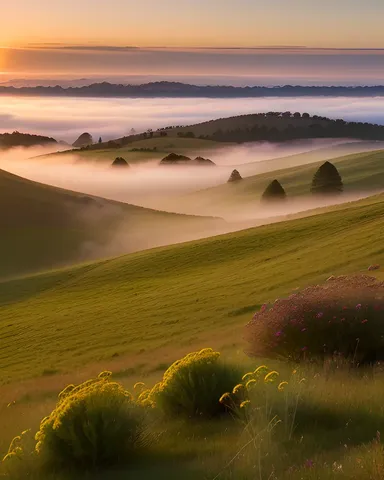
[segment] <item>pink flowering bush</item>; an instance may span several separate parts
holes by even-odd
[[[346,359],[355,365],[373,363],[384,359],[384,283],[366,275],[358,275],[349,277],[331,277],[325,284],[307,288],[285,299],[279,299],[273,304],[263,306],[247,326],[247,337],[250,347],[250,353],[255,356],[283,358],[295,361],[317,361],[336,356]]]

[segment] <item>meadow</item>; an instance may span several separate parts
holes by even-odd
[[[79,471],[62,469],[38,470],[33,456],[10,473],[2,464],[0,478],[92,479],[155,478],[228,479],[280,479],[381,479],[384,471],[384,450],[379,437],[384,425],[384,414],[381,403],[383,371],[380,364],[357,369],[339,360],[321,364],[295,364],[275,358],[250,358],[243,328],[264,304],[327,280],[332,275],[366,273],[371,264],[384,264],[382,221],[384,210],[384,194],[309,211],[304,218],[287,217],[284,221],[218,236],[226,227],[222,219],[174,214],[139,207],[43,185],[0,171],[1,196],[0,211],[6,227],[0,241],[2,247],[0,291],[0,424],[0,456],[5,455],[13,437],[24,431],[38,432],[40,421],[55,408],[58,393],[69,384],[80,384],[106,370],[112,371],[111,380],[136,395],[134,384],[142,381],[151,390],[171,364],[189,353],[209,346],[220,352],[222,360],[241,384],[243,375],[263,365],[279,372],[279,381],[272,387],[266,379],[249,397],[249,413],[233,411],[216,419],[163,413],[155,402],[145,415],[145,448],[126,464]],[[304,200],[314,171],[318,166],[316,155],[329,155],[329,149],[308,156],[308,164],[251,176],[234,185],[225,184],[180,197],[179,209],[187,209],[187,200],[195,204],[210,200],[210,207],[222,199],[240,210],[255,204],[266,182],[277,177],[291,197]],[[333,158],[344,180],[347,201],[348,193],[381,190],[383,150]],[[95,256],[104,259],[83,263],[78,248],[96,237],[100,244],[107,243],[110,233],[128,223],[130,236],[122,236],[140,243],[147,239],[147,250],[116,257],[120,252],[95,250]],[[203,229],[208,238],[154,248],[169,239],[172,229],[187,234]],[[185,406],[207,393],[208,384],[200,391],[197,381],[185,397]],[[177,139],[179,148],[184,140],[186,153],[194,144],[191,139]],[[307,154],[297,154],[290,160],[301,162]],[[198,211],[209,215],[208,203]],[[375,276],[384,279],[380,269]]]

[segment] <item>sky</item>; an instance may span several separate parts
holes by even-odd
[[[382,21],[384,13],[384,2],[380,0],[189,0],[112,0],[105,1],[84,0],[20,0],[2,2],[2,25],[0,31],[0,46],[24,46],[31,43],[88,43],[143,46],[214,46],[218,47],[229,46],[245,47],[271,45],[297,45],[310,47],[365,48],[384,48],[384,36],[382,32]]]
[[[17,78],[74,78],[91,76],[109,80],[114,76],[144,75],[148,79],[181,79],[196,83],[260,84],[275,85],[287,83],[314,84],[373,84],[384,77],[384,37],[382,30],[384,7],[384,0],[219,0],[64,0],[19,0],[3,2],[1,13],[2,21],[0,32],[0,83]],[[204,76],[199,83],[196,79],[196,74]]]

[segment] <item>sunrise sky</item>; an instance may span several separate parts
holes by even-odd
[[[15,2],[6,1],[2,7],[2,23],[0,31],[0,80],[49,76],[55,79],[58,75],[79,76],[100,75],[107,80],[113,75],[150,75],[165,78],[186,75],[250,76],[252,83],[278,84],[287,82],[310,83],[322,83],[326,80],[332,83],[374,83],[384,75],[384,37],[383,33],[384,0],[143,0],[38,0],[19,0]],[[268,47],[266,51],[257,48]]]
[[[18,0],[17,2],[3,1],[1,15],[0,46],[24,46],[31,43],[88,43],[145,46],[245,46],[276,45],[304,45],[309,47],[384,48],[384,37],[382,33],[384,13],[384,0],[161,0],[110,0],[106,1],[84,0],[38,0]]]

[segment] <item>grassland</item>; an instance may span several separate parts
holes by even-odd
[[[249,176],[238,182],[229,184],[225,183],[219,186],[195,192],[180,198],[179,205],[183,205],[184,210],[189,213],[203,211],[207,214],[214,215],[242,214],[242,212],[256,209],[259,204],[260,198],[267,185],[274,179],[278,179],[290,198],[309,196],[311,182],[314,174],[323,161],[311,162],[309,158],[309,163],[294,167],[270,171],[256,175]],[[378,192],[384,190],[384,173],[383,169],[384,155],[384,150],[356,153],[331,159],[332,163],[338,168],[344,183],[344,190],[348,195],[360,192]],[[293,162],[297,158],[304,160],[306,154],[293,155]],[[164,201],[163,208],[167,208],[167,203]],[[238,169],[241,175],[242,170],[240,165]],[[275,159],[263,163],[271,162],[275,163]],[[288,156],[285,161],[290,161]],[[244,167],[250,169],[249,165]]]
[[[137,250],[139,245],[150,247],[165,244],[164,221],[167,225],[167,237],[171,231],[176,235],[181,235],[180,240],[207,227],[218,225],[216,221],[166,213],[102,199],[55,188],[33,182],[0,170],[0,211],[1,225],[0,248],[0,278],[70,264],[77,261]]]
[[[160,357],[171,360],[173,355],[209,343],[224,350],[241,348],[242,327],[261,303],[334,273],[352,272],[367,268],[370,263],[379,263],[384,260],[383,239],[381,224],[384,211],[383,197],[379,196],[329,213],[179,245],[146,251],[106,261],[2,283],[0,291],[0,333],[2,341],[0,356],[0,373],[3,381],[39,376],[48,368],[65,372],[92,363],[121,363],[121,357],[132,354],[141,365]],[[179,352],[173,351],[176,344]]]
[[[204,152],[208,152],[223,145],[222,143],[202,139],[171,137],[156,137],[152,138],[137,140],[119,148],[105,148],[86,150],[69,150],[44,156],[47,158],[58,158],[68,156],[74,156],[80,160],[88,160],[112,163],[116,157],[121,156],[130,164],[141,163],[155,160],[159,161],[169,153],[175,152],[193,156],[197,156]],[[145,151],[138,151],[143,148]]]
[[[243,327],[260,304],[335,274],[364,271],[369,264],[384,262],[382,222],[384,210],[384,196],[380,195],[315,216],[198,241],[131,254],[127,256],[2,282],[0,286],[0,373],[1,383],[0,416],[3,429],[0,435],[0,453],[5,451],[12,437],[26,428],[37,429],[38,423],[53,407],[55,394],[66,384],[80,381],[107,367],[130,388],[138,378],[151,385],[171,362],[185,353],[207,345],[219,348],[225,358],[241,364],[242,370],[255,365],[255,361],[244,358]],[[266,477],[275,469],[288,469],[288,465],[297,465],[298,469],[278,479],[331,479],[338,478],[379,480],[384,464],[384,454],[380,446],[370,442],[384,425],[381,401],[382,373],[372,380],[349,376],[323,377],[314,372],[304,372],[310,382],[304,395],[310,406],[302,415],[296,441],[289,447],[285,444],[271,444],[264,470]],[[162,441],[152,453],[151,462],[146,459],[131,469],[94,475],[93,479],[124,479],[128,473],[142,480],[155,478],[179,479],[181,474],[187,479],[212,479],[222,471],[219,478],[251,480],[254,470],[254,451],[247,451],[227,469],[222,469],[242,447],[245,438],[237,424],[223,421],[187,426],[176,421],[153,426],[162,432]],[[343,466],[344,477],[335,477],[331,464],[335,461]],[[308,470],[305,462],[309,459],[316,466]],[[308,429],[308,418],[312,418],[315,427]],[[357,466],[360,477],[355,477]]]

